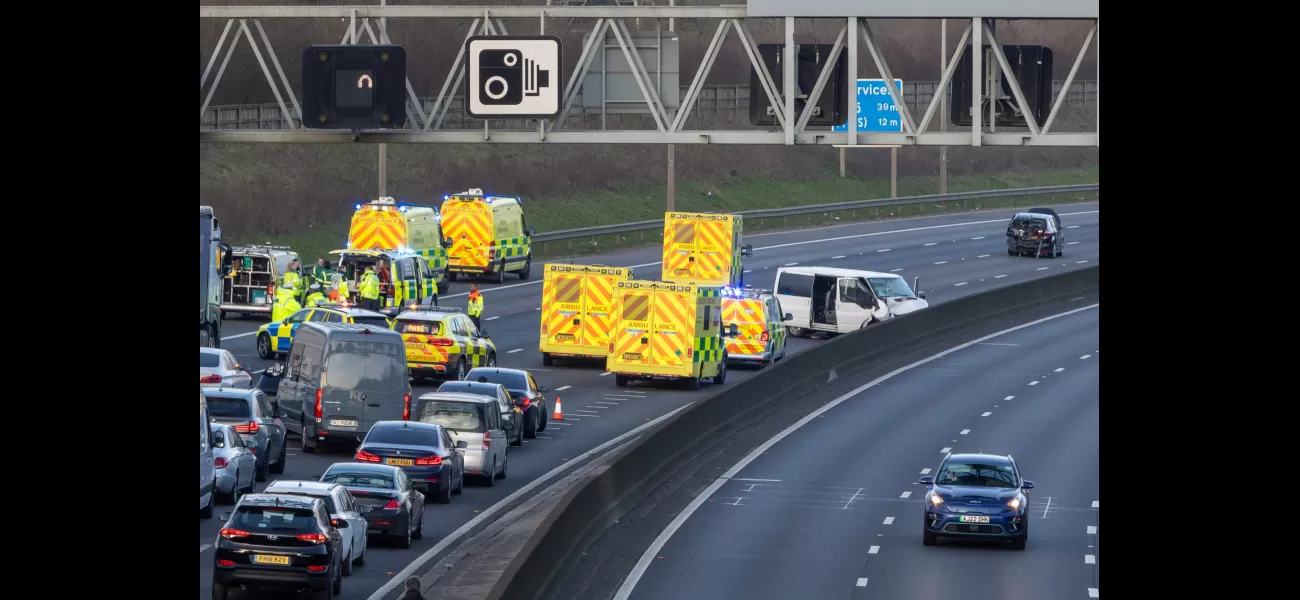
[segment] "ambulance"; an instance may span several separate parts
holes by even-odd
[[[752,246],[741,244],[743,224],[741,215],[726,214],[667,212],[664,221],[662,271],[661,279],[668,282],[691,283],[708,286],[729,286],[738,287],[743,285],[742,256],[752,256]]]
[[[779,302],[770,290],[746,288],[722,288],[723,327],[729,329],[735,325],[738,335],[727,335],[725,339],[727,357],[730,364],[751,364],[762,368],[785,357],[787,337],[785,323],[794,317],[788,313],[783,313]]]
[[[521,280],[529,279],[531,266],[531,239],[535,229],[528,226],[524,217],[521,199],[516,196],[485,195],[481,189],[474,188],[464,192],[445,196],[441,209],[443,232],[450,242],[448,277],[453,281],[461,274],[483,277],[499,283],[503,281],[507,272],[516,273]]]
[[[404,250],[331,250],[330,255],[335,256],[339,278],[347,280],[349,297],[338,301],[349,306],[359,301],[359,283],[367,267],[376,266],[380,260],[385,260],[392,280],[392,284],[380,283],[380,313],[391,319],[404,310],[415,310],[413,307],[438,306],[438,288],[435,277],[423,256]]]
[[[555,357],[606,359],[611,327],[611,307],[615,284],[634,278],[632,268],[562,264],[548,264],[543,267],[543,281],[540,332],[540,350],[544,366],[551,366]]]
[[[726,355],[722,324],[722,300],[720,287],[683,283],[628,280],[616,283],[614,290],[613,330],[610,337],[606,370],[614,374],[616,386],[623,387],[636,380],[677,380],[690,390],[699,390],[701,379],[709,378],[716,384],[724,384],[726,377]],[[728,333],[737,334],[733,327]]]
[[[408,252],[422,257],[426,262],[437,283],[439,293],[446,293],[449,286],[447,279],[447,249],[449,245],[444,238],[437,207],[424,205],[397,204],[392,197],[384,197],[368,203],[356,205],[350,224],[347,246],[348,250],[392,250]]]

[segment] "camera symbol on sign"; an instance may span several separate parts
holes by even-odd
[[[498,50],[482,50],[479,55],[480,102],[484,105],[517,105],[523,102],[524,98],[539,96],[542,88],[550,87],[550,71],[538,67],[536,61],[525,57],[520,50]]]

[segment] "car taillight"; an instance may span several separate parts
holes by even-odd
[[[248,434],[254,434],[258,432],[260,427],[258,422],[254,421],[251,421],[244,425],[238,425],[233,428],[239,433]]]
[[[226,527],[220,530],[220,536],[226,539],[233,539],[243,537],[249,537],[251,534],[245,531]]]
[[[434,338],[429,341],[431,345],[444,347],[453,345],[453,341],[448,338]]]
[[[217,374],[212,374],[214,375],[202,376],[199,383],[221,383],[222,377]]]
[[[410,414],[410,394],[404,394],[404,406],[403,411],[402,420],[405,421],[409,420]]]
[[[217,457],[214,461],[214,467],[219,469],[227,466],[228,462],[226,458],[221,457]]]
[[[322,406],[322,402],[323,388],[318,388],[316,391],[315,397],[314,414],[316,419],[321,419],[323,415]]]
[[[436,455],[417,459],[413,463],[418,466],[436,466],[442,464],[442,457]]]
[[[328,567],[327,565],[310,565],[306,567],[309,572],[318,573],[322,573],[326,571]]]
[[[531,399],[527,397],[523,397],[522,400],[522,407],[524,408],[528,408],[531,404]]]
[[[483,435],[483,449],[486,450],[490,449],[491,437],[490,431],[486,431]]]
[[[377,463],[381,461],[380,457],[363,450],[359,450],[354,457],[357,462],[366,462]]]
[[[761,333],[760,339],[763,343],[769,341],[769,332],[765,331]]]
[[[234,566],[235,562],[231,560],[223,559],[219,559],[217,562],[218,566],[229,567]]]
[[[395,499],[391,499],[387,504],[385,504],[382,508],[386,510],[397,509],[401,508],[400,504]]]
[[[1044,231],[1045,232],[1040,232],[1040,235],[1044,237],[1049,237],[1053,235],[1053,233]]]
[[[321,544],[328,541],[328,536],[321,533],[313,533],[309,534],[301,534],[296,536],[297,539],[303,541],[315,544]]]

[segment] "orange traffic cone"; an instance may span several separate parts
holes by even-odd
[[[554,413],[552,417],[553,420],[563,420],[561,404],[561,399],[557,396],[555,404],[555,408]]]

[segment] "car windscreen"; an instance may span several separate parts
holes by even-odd
[[[988,487],[1013,489],[1019,487],[1013,468],[1010,464],[948,463],[941,471],[935,479],[935,484],[943,486]]]
[[[526,392],[529,388],[525,375],[521,373],[508,373],[491,370],[476,370],[468,374],[466,378],[468,381],[480,383],[493,383],[502,385],[509,391]]]
[[[214,418],[222,419],[243,418],[251,418],[251,408],[248,400],[241,398],[231,398],[208,396],[207,399],[209,414]]]
[[[458,432],[466,432],[481,433],[486,430],[486,424],[482,413],[483,405],[467,402],[443,401],[427,401],[421,408],[418,418],[420,422],[436,424]]]
[[[385,317],[377,316],[356,316],[352,318],[355,324],[376,326],[382,329],[389,329],[389,322]]]
[[[391,489],[395,488],[395,479],[387,474],[359,471],[350,471],[345,468],[338,470],[329,470],[320,480],[321,482],[338,484],[347,487],[365,487]]]
[[[317,527],[315,518],[311,510],[280,507],[242,507],[237,509],[231,520],[229,527],[240,530],[256,533],[285,531],[289,532],[316,531]]]
[[[872,289],[878,297],[884,298],[895,297],[915,297],[915,294],[903,278],[869,278],[868,280]]]
[[[395,329],[398,333],[407,334],[414,334],[438,336],[443,335],[444,324],[439,321],[411,320],[402,319],[397,321]]]
[[[373,427],[365,438],[363,444],[373,443],[378,444],[384,444],[439,447],[439,436],[436,431],[422,428],[396,426],[394,427]]]
[[[200,368],[216,368],[220,366],[220,357],[217,353],[204,352],[200,352]]]

